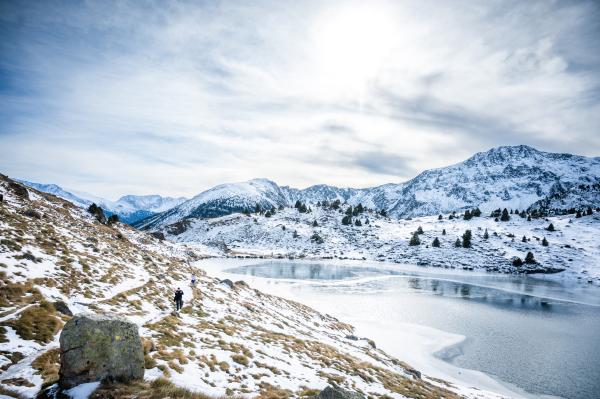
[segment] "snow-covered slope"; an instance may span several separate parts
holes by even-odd
[[[373,209],[386,209],[391,216],[398,218],[438,214],[478,207],[485,212],[498,208],[524,209],[554,193],[582,185],[600,184],[600,158],[591,158],[573,155],[542,152],[527,146],[498,147],[478,154],[456,165],[426,171],[406,183],[396,184],[392,183],[372,188],[361,189],[341,188],[325,185],[315,185],[302,190],[280,185],[266,179],[257,179],[246,182],[219,185],[164,213],[136,223],[139,228],[156,229],[190,217],[217,217],[247,210],[254,210],[257,204],[263,208],[289,206],[298,200],[314,205],[319,202],[339,200],[352,205],[360,204]],[[594,205],[600,205],[596,199]]]
[[[568,188],[582,184],[594,184],[600,182],[600,158],[591,158],[580,156],[542,152],[530,147],[523,146],[501,147],[477,154],[462,163],[443,168],[428,170],[406,183],[402,188],[396,201],[388,206],[389,214],[398,217],[403,217],[444,213],[478,206],[484,213],[498,208],[524,209],[547,196],[558,186]]]
[[[445,214],[440,221],[436,215],[397,220],[368,210],[354,217],[352,225],[343,225],[341,221],[346,207],[339,210],[316,206],[308,213],[300,213],[296,208],[286,208],[269,217],[255,214],[248,216],[238,214],[209,219],[193,218],[163,229],[167,239],[176,242],[212,248],[224,256],[259,256],[270,257],[359,259],[412,264],[425,266],[510,273],[560,273],[561,278],[590,280],[592,284],[600,284],[600,248],[596,242],[600,232],[600,212],[594,210],[592,214],[576,218],[574,214],[529,219],[513,213],[508,221],[500,221],[486,213],[466,221],[461,214]],[[455,247],[456,240],[461,240],[466,230],[472,231],[471,248]],[[513,257],[525,259],[527,252],[532,252],[537,263],[513,266]],[[419,236],[421,245],[409,246],[410,237],[421,227],[423,231]],[[433,247],[432,243],[436,236],[440,243],[440,248]],[[555,231],[546,230],[552,222]],[[549,245],[542,245],[545,237]],[[355,225],[356,220],[360,220],[360,226]]]
[[[75,314],[83,312],[118,314],[138,324],[144,343],[147,381],[163,377],[180,386],[216,397],[244,397],[297,398],[311,396],[331,383],[376,398],[494,398],[499,396],[481,390],[453,385],[426,375],[421,377],[407,365],[376,348],[375,343],[353,336],[353,327],[301,304],[260,292],[241,282],[223,282],[208,276],[189,262],[212,252],[212,248],[199,245],[192,247],[159,240],[119,222],[108,226],[99,223],[84,210],[55,196],[31,189],[24,192],[23,187],[0,174],[0,368],[0,396],[35,397],[41,386],[57,381],[59,366],[58,336],[63,325],[71,317],[64,312],[65,305]],[[185,306],[179,314],[172,311],[171,295],[178,286],[184,290]],[[128,386],[129,394],[123,395],[113,392],[110,383],[98,397],[136,397],[135,392],[142,384]],[[192,287],[187,283],[192,274],[198,275],[198,284]],[[178,393],[175,397],[197,397]]]
[[[118,201],[113,201],[87,193],[63,188],[55,184],[44,184],[18,180],[20,182],[37,190],[55,195],[59,197],[67,200],[80,207],[86,208],[94,202],[110,214],[117,214],[122,222],[131,224],[137,221],[165,211],[182,203],[187,199],[183,197],[175,198],[156,195],[146,195],[142,196],[132,195],[128,195],[121,197]]]

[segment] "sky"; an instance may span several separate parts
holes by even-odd
[[[53,183],[114,199],[124,194],[194,195],[217,184],[263,177],[298,188],[322,183],[348,187],[365,187],[408,180],[423,170],[460,162],[476,152],[504,145],[527,144],[546,151],[600,156],[600,1],[429,1],[425,0],[367,1],[75,1],[0,1],[0,173],[36,182]]]

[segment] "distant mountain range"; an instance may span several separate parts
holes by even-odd
[[[172,208],[187,200],[183,197],[178,198],[164,197],[157,195],[145,195],[141,196],[133,195],[127,195],[122,197],[116,201],[113,201],[90,194],[63,188],[55,184],[44,184],[18,180],[25,185],[36,189],[40,191],[52,194],[69,201],[78,206],[86,208],[93,203],[99,205],[108,215],[113,214],[117,214],[122,222],[132,224],[135,222],[163,212]]]
[[[338,200],[354,205],[361,203],[366,207],[386,210],[390,216],[398,218],[429,215],[477,207],[486,212],[499,208],[525,209],[532,206],[559,207],[572,206],[574,202],[580,206],[600,206],[600,158],[543,152],[526,145],[500,147],[476,154],[465,161],[451,166],[425,171],[407,182],[362,189],[342,188],[325,185],[316,185],[301,190],[279,185],[267,179],[256,179],[241,183],[223,184],[203,192],[191,199],[167,211],[137,222],[136,226],[147,229],[160,228],[186,218],[203,217],[215,217],[254,209],[257,204],[264,208],[290,206],[298,200],[308,203]],[[583,196],[579,192],[581,186],[588,188]]]
[[[360,203],[369,208],[386,210],[391,217],[401,218],[437,214],[477,207],[486,212],[498,208],[525,209],[531,207],[541,207],[600,206],[600,158],[543,152],[527,145],[498,147],[475,155],[463,162],[446,167],[425,171],[407,182],[361,189],[336,187],[327,185],[317,185],[302,189],[280,186],[268,179],[256,179],[245,182],[218,185],[187,200],[180,198],[165,198],[158,196],[126,196],[113,203],[103,200],[98,202],[90,196],[80,196],[54,185],[34,185],[38,190],[50,192],[77,204],[81,203],[86,206],[92,201],[100,203],[107,211],[119,214],[123,220],[143,229],[156,229],[188,218],[201,217],[217,217],[246,210],[253,211],[258,204],[263,209],[282,206],[291,206],[298,200],[308,203],[339,200],[354,205]]]

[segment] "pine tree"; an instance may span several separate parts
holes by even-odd
[[[537,263],[532,252],[528,252],[526,255],[525,259],[525,263],[529,264],[533,264]]]
[[[299,208],[301,204],[301,201],[299,200],[297,200],[294,206],[294,208]]]
[[[456,246],[454,247],[461,247],[462,245],[460,238],[457,238],[454,245]]]
[[[366,218],[365,223],[366,225],[370,224],[369,218]]]
[[[486,228],[484,233],[483,238],[487,240],[488,238],[489,240],[489,234],[487,228]]]
[[[440,246],[440,242],[438,238],[436,237],[435,237],[432,243],[432,247],[439,248]]]
[[[262,212],[262,210],[260,204],[256,204],[255,209],[255,213],[258,214]]]
[[[591,207],[588,207],[586,213],[588,216],[593,214],[593,211]]]
[[[118,222],[119,222],[119,218],[117,214],[112,214],[108,219],[108,223],[111,224]]]
[[[311,241],[313,241],[317,244],[322,244],[324,241],[322,237],[316,232],[311,236]]]
[[[470,220],[472,217],[471,212],[468,210],[466,210],[463,217],[465,221],[466,220]]]
[[[318,227],[318,223],[315,219],[312,224],[313,227]]]
[[[555,231],[555,228],[551,222],[548,227],[547,226],[546,230],[551,232]]]
[[[523,265],[523,261],[518,257],[514,257],[512,262],[513,266],[518,267],[519,267]]]
[[[351,216],[353,215],[353,210],[352,206],[349,206],[346,211],[346,215]]]
[[[546,238],[544,237],[542,241],[542,245],[544,246],[548,246],[549,244]]]
[[[502,210],[502,215],[500,219],[502,221],[509,221],[510,219],[509,213],[508,212],[506,208],[504,208],[503,212]]]
[[[416,234],[424,234],[424,232],[421,226],[419,226],[416,232]]]
[[[362,224],[360,220],[360,219],[357,218],[355,221],[355,226],[360,226],[358,227],[362,226]]]
[[[350,225],[352,222],[352,217],[347,215],[342,218],[342,224],[345,225]]]
[[[443,228],[442,235],[446,235],[446,230],[444,229]]]
[[[532,219],[530,215],[527,216],[527,220],[529,223]]]
[[[522,242],[526,243],[527,241],[527,240],[526,236],[523,236],[522,238]]]
[[[471,246],[471,241],[472,235],[471,230],[466,230],[462,237],[462,246],[465,248],[470,248]]]
[[[299,237],[299,236],[296,230],[294,230],[293,234],[293,238],[295,238],[295,239]]]
[[[575,218],[576,216],[576,218],[580,218],[582,217],[582,213],[581,210],[577,210]]]
[[[472,215],[475,217],[480,217],[482,212],[481,211],[477,206],[472,212]]]
[[[443,220],[443,217],[441,213],[438,217],[438,220]]]
[[[416,246],[420,245],[420,239],[418,233],[414,232],[409,242],[409,245],[412,246]]]

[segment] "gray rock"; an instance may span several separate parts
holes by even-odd
[[[61,363],[59,385],[63,388],[70,388],[83,383],[102,380],[117,381],[125,381],[144,378],[144,357],[141,339],[139,335],[137,325],[117,316],[84,314],[75,316],[65,324],[60,336]]]
[[[318,399],[365,399],[364,395],[359,393],[346,390],[338,387],[329,386],[322,391],[315,397]]]
[[[155,238],[162,241],[166,239],[165,238],[164,233],[159,231],[157,231],[149,233]]]
[[[219,282],[222,284],[227,285],[230,289],[234,289],[234,283],[229,279],[224,279]]]
[[[29,193],[27,189],[22,185],[18,183],[11,181],[9,181],[8,186],[11,191],[16,195],[24,199],[29,199]]]
[[[52,303],[57,312],[70,316],[74,316],[72,312],[64,301],[56,301]]]
[[[410,374],[417,379],[421,379],[421,372],[413,368],[406,368],[405,371]]]

